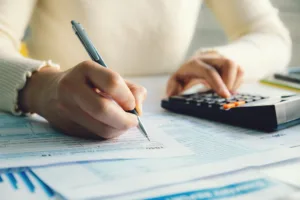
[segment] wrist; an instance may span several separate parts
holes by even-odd
[[[53,67],[49,67],[48,66],[44,67],[38,71],[33,73],[31,77],[27,79],[26,83],[24,87],[19,93],[19,106],[22,111],[26,113],[36,113],[41,114],[41,109],[44,96],[44,91],[47,87],[48,84],[52,82],[50,81],[55,79],[53,78],[56,77],[59,72],[59,69]]]

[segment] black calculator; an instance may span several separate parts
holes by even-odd
[[[292,126],[300,123],[300,95],[296,95],[272,97],[242,93],[235,94],[229,98],[223,98],[212,92],[205,92],[203,93],[197,93],[186,95],[173,96],[162,100],[161,106],[166,109],[173,112],[207,119],[244,127],[271,132]]]

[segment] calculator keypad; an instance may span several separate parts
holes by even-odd
[[[268,97],[258,95],[244,94],[241,93],[233,95],[229,98],[223,98],[213,92],[207,92],[205,93],[197,93],[189,95],[174,96],[170,97],[171,102],[172,101],[176,101],[187,104],[192,104],[197,106],[198,107],[207,107],[211,108],[228,109],[244,105],[244,104],[253,102],[261,100],[268,98]]]

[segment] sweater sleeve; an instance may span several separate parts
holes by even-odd
[[[23,57],[19,52],[21,40],[28,25],[31,15],[36,3],[36,0],[0,0],[0,111],[11,112],[15,114],[22,114],[18,109],[18,93],[24,86],[27,79],[31,76],[32,72],[36,71],[43,67],[48,65],[52,66],[51,62],[35,60]]]
[[[200,49],[197,53],[209,50],[214,50],[226,57],[233,60],[243,68],[245,72],[245,79],[257,80],[265,76],[284,69],[289,63],[291,55],[291,40],[288,31],[283,24],[278,15],[278,10],[274,8],[269,0],[216,0],[206,0],[206,3],[212,11],[223,28],[229,40],[229,44],[222,46]]]

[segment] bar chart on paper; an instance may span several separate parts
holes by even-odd
[[[26,168],[21,168],[23,169],[3,170],[0,173],[0,186],[1,200],[16,199],[37,199],[41,200],[46,199],[54,199],[55,195],[54,191],[42,182],[30,169]]]

